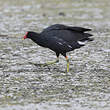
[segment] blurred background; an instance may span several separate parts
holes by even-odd
[[[109,6],[110,4],[108,0],[97,0],[93,1],[85,0],[76,0],[78,1],[72,0],[61,0],[63,1],[57,0],[54,1],[50,0],[30,0],[32,1],[26,0],[2,0],[0,2],[0,27],[1,25],[0,32],[3,33],[12,34],[23,33],[28,30],[30,29],[33,30],[38,31],[52,24],[59,23],[64,23],[62,24],[81,26],[93,28],[94,30],[99,29],[102,31],[106,30],[104,29],[109,29],[110,23],[109,21],[110,17],[109,10]]]
[[[0,0],[0,110],[52,110],[50,109],[57,110],[110,110],[110,1],[108,0]],[[65,73],[66,63],[61,56],[60,63],[46,67],[36,67],[28,63],[29,61],[34,62],[41,63],[52,60],[56,58],[54,53],[47,49],[40,47],[35,44],[30,40],[21,41],[21,40],[25,33],[30,30],[37,32],[41,32],[45,28],[51,25],[58,23],[73,26],[81,26],[87,28],[91,28],[95,40],[84,47],[80,49],[73,52],[68,53],[70,60],[71,58],[70,67],[70,73]]]

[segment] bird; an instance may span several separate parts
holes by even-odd
[[[70,66],[68,55],[67,57],[66,53],[82,47],[85,45],[85,42],[93,41],[94,39],[90,37],[93,36],[92,34],[87,32],[88,31],[92,31],[92,29],[86,28],[75,26],[69,26],[62,24],[54,24],[46,28],[41,32],[40,33],[31,31],[26,32],[26,33],[23,38],[24,39],[28,38],[32,40],[32,41],[36,43],[40,46],[51,49],[51,50],[55,52],[56,54],[57,59],[54,61],[45,63],[44,65],[48,65],[53,64],[59,62],[59,55],[63,55],[65,57],[67,64],[67,66],[66,71],[69,72],[69,64]]]

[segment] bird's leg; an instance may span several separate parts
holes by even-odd
[[[57,63],[59,62],[59,57],[57,57],[57,59],[55,61],[49,62],[42,64],[41,65],[41,66],[45,66]]]
[[[28,63],[33,64],[36,66],[45,66],[57,63],[58,61],[59,63],[59,57],[57,57],[57,59],[55,61],[49,62],[42,64],[37,64],[30,62]]]
[[[70,65],[68,57],[66,55],[65,59],[66,57],[67,65],[67,72],[69,72],[69,63]]]
[[[59,62],[59,53],[56,53],[57,59],[55,61],[49,62],[42,64],[33,64],[36,66],[45,66],[57,63]],[[34,63],[29,62],[32,64]]]
[[[41,66],[45,66],[57,63],[59,62],[59,53],[56,53],[57,59],[55,61],[49,62],[46,63],[41,65]]]

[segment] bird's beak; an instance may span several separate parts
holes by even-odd
[[[26,34],[23,39],[22,37],[22,41],[23,40],[27,38]]]

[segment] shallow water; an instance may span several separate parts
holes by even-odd
[[[88,0],[79,0],[75,1],[71,0],[53,0],[30,0],[32,1],[24,0],[7,0],[1,0],[0,3],[0,110],[52,110],[50,109],[57,110],[110,110],[110,19],[109,8],[110,4],[109,0],[96,0],[92,1]],[[68,57],[70,58],[70,72],[68,73],[65,72],[66,68],[66,63],[65,59],[61,55],[60,62],[54,65],[44,67],[34,66],[28,62],[42,63],[53,60],[56,58],[54,53],[48,49],[43,48],[37,45],[30,40],[22,41],[22,38],[26,31],[31,30],[35,31],[40,32],[46,27],[56,23],[62,23],[68,25],[81,26],[93,29],[92,34],[94,34],[94,41],[89,43],[84,47],[80,49],[73,52],[68,53]]]

